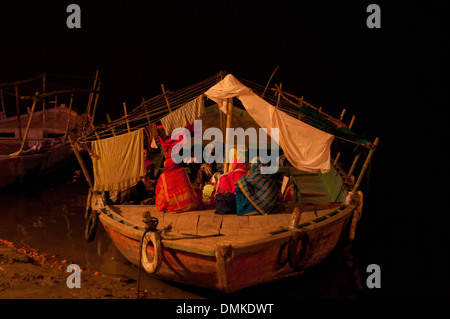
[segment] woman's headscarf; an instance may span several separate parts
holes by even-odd
[[[172,158],[170,157],[166,159],[164,163],[165,172],[173,171],[174,170],[178,168],[179,168],[177,164],[173,162]]]

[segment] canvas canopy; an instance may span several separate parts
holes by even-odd
[[[241,83],[232,75],[228,74],[224,79],[205,92],[206,96],[217,103],[220,109],[227,114],[227,99],[237,97],[242,103],[245,109],[261,128],[265,128],[268,135],[277,142],[284,151],[287,158],[294,167],[301,170],[313,173],[321,172],[326,174],[330,169],[330,149],[334,136],[294,118],[278,109],[255,94],[252,90]],[[278,128],[279,136],[273,136],[271,128]]]

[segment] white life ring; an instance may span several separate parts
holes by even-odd
[[[150,231],[145,233],[141,247],[141,261],[142,265],[146,272],[151,274],[156,273],[159,269],[161,265],[162,258],[161,257],[161,242],[160,235],[158,231]],[[150,261],[147,253],[147,246],[150,240],[152,244],[154,249],[153,261]]]

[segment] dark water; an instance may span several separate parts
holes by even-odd
[[[84,213],[88,186],[76,162],[62,170],[40,181],[32,182],[0,192],[0,238],[14,242],[18,247],[25,246],[39,249],[41,253],[46,253],[79,265],[84,269],[137,280],[138,268],[127,261],[115,247],[100,224],[94,241],[89,243],[84,240]],[[323,262],[307,273],[280,281],[248,288],[229,295],[195,287],[158,280],[143,272],[141,276],[140,287],[151,292],[151,298],[177,298],[181,299],[200,298],[224,298],[247,297],[314,299],[350,299],[363,297],[363,290],[359,289],[359,276],[357,264],[358,260],[350,244],[342,240],[335,251]],[[137,285],[132,279],[130,285]]]

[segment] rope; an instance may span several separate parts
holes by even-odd
[[[143,221],[146,225],[146,229],[143,234],[140,241],[139,260],[138,274],[137,287],[137,299],[139,299],[140,283],[140,279],[142,264],[142,248],[144,239],[146,235],[149,231],[156,231],[156,228],[159,222],[157,218],[151,216],[149,211],[147,211],[143,213]]]

